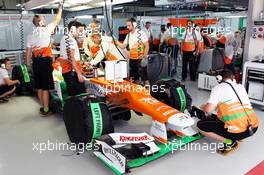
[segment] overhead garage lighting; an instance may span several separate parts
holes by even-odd
[[[71,3],[83,4],[88,3],[94,1],[92,0],[69,0],[70,4]]]
[[[113,0],[112,5],[124,4],[125,3],[133,2],[136,0]],[[99,6],[104,6],[105,4],[105,2],[100,2],[96,4]],[[107,1],[107,5],[110,5],[112,3],[108,0]]]
[[[66,10],[75,11],[76,11],[88,9],[96,7],[101,7],[105,5],[104,1],[102,0],[67,0],[65,3],[64,7],[68,8],[70,8]],[[25,4],[25,8],[26,10],[30,10],[42,8],[46,7],[47,8],[54,8],[57,3],[61,2],[61,0],[30,0]],[[136,1],[134,0],[112,0],[112,6],[113,5],[122,4]],[[111,0],[107,0],[107,4],[109,5],[111,4]],[[86,6],[86,4],[89,4],[90,2],[92,7],[88,6]],[[85,4],[84,5],[80,5],[83,4]],[[79,5],[81,6],[78,6]]]
[[[236,10],[246,10],[246,8],[244,7],[236,7]]]
[[[73,7],[66,10],[73,11],[77,11],[84,10],[92,8],[91,6],[88,6],[84,5],[86,6],[81,6]]]
[[[46,7],[46,5],[42,5],[32,8],[31,9],[31,10],[38,9]]]
[[[202,1],[200,0],[186,0],[185,3],[192,3]]]
[[[116,5],[117,4],[121,4],[130,2],[134,2],[134,0],[113,0],[113,4]]]
[[[92,19],[94,17],[91,15],[85,15],[81,16],[76,16],[77,19]]]
[[[97,15],[96,18],[99,19],[104,19],[104,16],[102,15]]]
[[[223,18],[246,18],[247,16],[242,15],[238,16],[234,15],[235,16],[227,16]]]
[[[114,7],[113,10],[123,10],[125,8],[123,7]]]
[[[56,3],[60,2],[62,0],[31,0],[29,1],[25,4],[26,10],[30,10],[37,9],[49,6]]]

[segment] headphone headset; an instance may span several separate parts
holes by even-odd
[[[137,28],[137,22],[132,22],[133,27],[136,28]]]
[[[77,30],[76,26],[71,26],[70,30],[70,34],[74,34],[78,31]]]
[[[130,20],[132,24],[133,27],[136,28],[137,28],[137,23],[135,19],[134,18],[130,18]]]
[[[218,83],[220,83],[225,82],[223,80],[223,76],[219,74],[219,75],[216,76],[216,79]],[[233,80],[234,79],[233,74],[231,78]]]
[[[1,63],[1,68],[4,69],[6,69],[6,67],[4,63],[2,65]]]
[[[222,83],[223,79],[224,78],[220,75],[218,75],[217,74],[216,79],[218,83]]]

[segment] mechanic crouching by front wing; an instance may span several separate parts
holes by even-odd
[[[37,92],[38,97],[42,106],[40,109],[40,113],[44,116],[48,115],[50,113],[49,106],[49,90],[54,89],[54,84],[52,74],[53,69],[52,65],[53,57],[52,50],[50,46],[51,41],[51,36],[56,27],[59,23],[61,19],[62,11],[62,4],[61,4],[53,22],[47,25],[46,26],[44,17],[39,15],[35,15],[33,19],[33,23],[35,27],[32,33],[28,37],[26,53],[26,62],[27,66],[30,66],[30,59],[32,56],[33,65],[34,85]]]
[[[223,147],[218,149],[217,152],[221,154],[225,155],[231,151],[235,150],[239,145],[238,141],[240,141],[253,135],[254,135],[258,128],[258,124],[259,124],[257,116],[250,103],[249,98],[245,89],[242,85],[236,83],[231,70],[224,70],[221,74],[217,76],[218,80],[220,84],[214,87],[212,91],[209,99],[206,104],[201,107],[205,114],[211,114],[216,108],[217,112],[217,116],[213,115],[204,115],[200,112],[201,115],[197,117],[202,119],[197,123],[197,125],[201,133],[207,137],[217,140],[224,143]]]

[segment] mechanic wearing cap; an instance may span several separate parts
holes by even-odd
[[[146,64],[146,58],[149,51],[149,45],[148,38],[144,31],[137,29],[137,23],[135,19],[131,18],[126,21],[129,32],[126,37],[123,43],[117,42],[116,44],[122,49],[128,48],[126,47],[129,46],[130,56],[130,63],[129,61],[130,69],[130,77],[132,77],[135,82],[135,83],[139,83],[140,76],[146,86],[150,83],[147,79]]]
[[[237,84],[233,78],[232,71],[228,70],[224,70],[218,77],[220,84],[214,87],[212,91],[209,99],[206,104],[201,107],[204,112],[210,115],[215,109],[217,112],[217,116],[213,115],[205,117],[197,123],[197,127],[198,127],[201,133],[207,137],[217,140],[224,143],[223,147],[218,149],[217,152],[225,155],[239,146],[238,141],[242,140],[253,135],[257,131],[258,127],[258,118],[251,105],[249,98],[245,89],[241,84]]]
[[[45,115],[49,114],[49,90],[54,89],[54,84],[52,74],[53,69],[52,65],[53,57],[52,51],[50,43],[51,43],[51,36],[56,27],[59,23],[61,19],[62,11],[62,4],[61,4],[53,22],[47,25],[46,24],[44,17],[39,15],[35,15],[33,19],[33,23],[35,27],[32,33],[28,36],[26,54],[26,62],[27,66],[30,66],[30,57],[33,61],[33,70],[35,89],[37,89],[37,94],[39,99],[42,106],[40,109],[40,114]]]
[[[192,81],[196,81],[196,59],[199,53],[199,41],[201,37],[199,32],[193,27],[193,22],[190,20],[188,20],[187,23],[186,31],[183,34],[184,37],[182,43],[181,47],[182,63],[182,81],[185,81],[187,77],[188,64],[189,62],[189,65],[190,77]]]

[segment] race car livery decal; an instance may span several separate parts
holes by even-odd
[[[151,105],[161,103],[159,101],[153,98],[149,97],[145,98],[140,99],[140,101],[144,101],[143,102],[151,104]]]
[[[112,147],[105,143],[100,141],[96,140],[96,143],[100,144],[102,147],[102,152],[103,156],[109,160],[110,160],[111,163],[113,167],[115,167],[119,172],[124,173],[125,173],[126,167],[126,158],[121,154],[114,149]]]
[[[93,137],[91,138],[96,138],[102,135],[103,127],[102,116],[101,109],[99,103],[91,103],[90,105],[92,113],[93,118],[93,122],[94,128]]]
[[[152,122],[151,133],[155,138],[161,142],[165,142],[166,144],[167,140],[167,131],[165,123],[161,123],[157,121],[153,120]]]
[[[57,81],[54,81],[54,86],[55,92],[56,92],[58,97],[59,97],[60,100],[63,100],[62,90],[61,87],[61,83]]]
[[[167,106],[163,105],[165,106],[161,106],[156,109],[156,111],[161,111],[163,109],[168,109],[170,107],[166,105]]]
[[[139,143],[146,143],[154,141],[154,138],[147,134],[147,133],[131,134],[121,133],[123,134],[117,133],[112,133],[114,134],[109,134],[113,140],[114,140],[116,144],[122,144]]]
[[[177,112],[175,109],[170,109],[172,110],[169,110],[163,113],[164,116],[168,116],[170,114]]]
[[[119,164],[122,168],[123,166],[124,168],[125,164],[122,160],[122,158],[119,153],[115,150],[111,148],[107,147],[109,148],[104,147],[103,150],[104,154],[109,156],[113,158],[114,159],[110,159],[112,160],[115,159]]]
[[[139,136],[141,137],[133,136],[120,136],[120,137],[119,141],[124,143],[128,141],[129,142],[135,142],[140,141],[140,142],[144,141],[148,141],[151,139],[147,136]]]
[[[87,90],[94,94],[98,96],[104,96],[108,93],[109,93],[108,91],[99,85],[97,85],[93,83],[92,83],[89,81],[85,81],[85,85]]]

